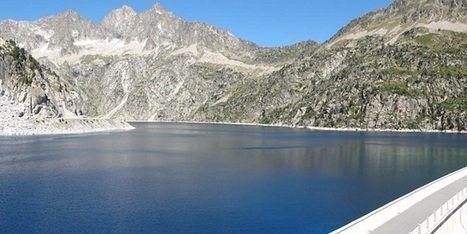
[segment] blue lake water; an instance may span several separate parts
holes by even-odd
[[[0,233],[327,233],[433,180],[463,167],[467,166],[467,134],[338,132],[312,131],[304,129],[223,125],[162,123],[135,123],[136,130],[123,132],[59,136],[0,137]]]

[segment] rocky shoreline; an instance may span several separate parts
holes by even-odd
[[[35,119],[25,119],[17,118],[6,121],[0,121],[0,136],[31,135],[67,134],[78,134],[96,132],[121,131],[131,130],[135,128],[125,120],[119,119],[79,118]],[[165,123],[177,123],[200,124],[213,124],[253,126],[278,127],[297,128],[305,128],[310,130],[323,131],[361,132],[388,132],[411,133],[460,133],[465,134],[467,131],[435,130],[413,129],[371,129],[349,128],[331,128],[307,126],[296,126],[276,124],[274,125],[269,124],[247,123],[215,122],[176,121],[175,122],[165,121],[140,121],[136,120],[130,122]]]
[[[77,134],[94,132],[115,131],[121,131],[134,129],[134,127],[129,124],[124,120],[110,119],[77,118],[72,118],[68,119],[62,118],[36,119],[29,119],[13,118],[0,124],[0,135],[6,136],[21,135],[38,135],[61,134]]]
[[[303,126],[297,126],[282,124],[268,124],[252,123],[230,122],[208,122],[186,121],[143,121],[135,120],[129,122],[153,123],[177,123],[200,124],[208,124],[231,125],[255,126],[274,127],[299,128],[305,128],[310,130],[323,131],[330,131],[353,132],[389,132],[412,133],[460,133],[465,134],[467,131],[438,130],[428,129],[374,129],[370,128],[366,129],[358,128],[333,128],[325,127]]]
[[[354,128],[331,128],[317,127],[307,126],[306,129],[325,131],[345,131],[350,132],[348,131],[369,132],[388,132],[409,133],[467,133],[467,131],[462,131],[442,130],[422,129],[374,129],[368,128],[370,129]]]

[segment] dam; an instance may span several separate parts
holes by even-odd
[[[415,190],[410,193],[395,200],[346,225],[330,233],[333,234],[372,233],[384,234],[388,233],[406,233],[415,234],[434,233],[438,234],[457,233],[467,233],[467,167],[445,176]]]

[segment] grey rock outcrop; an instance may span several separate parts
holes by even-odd
[[[17,47],[13,41],[5,41],[0,46],[0,91],[2,104],[15,107],[13,109],[3,110],[4,117],[37,118],[56,118],[83,113],[80,108],[82,99],[70,84],[63,80],[56,74],[36,61],[34,57],[27,53],[24,49]]]

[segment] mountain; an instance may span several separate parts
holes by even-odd
[[[422,14],[418,17],[412,17],[416,11],[425,12],[417,6],[427,4],[427,1],[396,1],[389,8],[370,13],[353,21],[311,55],[295,61],[270,75],[262,82],[253,81],[229,96],[222,106],[205,106],[208,118],[218,121],[239,122],[245,119],[268,124],[282,124],[296,126],[307,126],[370,129],[467,130],[467,53],[467,36],[464,23],[467,15],[459,12],[465,12],[465,3],[456,0],[452,3],[431,1],[432,6],[445,13],[430,17],[426,14]],[[405,28],[403,22],[411,25]],[[445,26],[439,28],[432,25],[440,25]],[[410,22],[403,19],[413,19]],[[385,27],[392,28],[391,32]],[[403,20],[395,24],[396,20]]]
[[[351,22],[328,41],[321,45],[312,41],[304,42],[285,47],[262,48],[250,42],[237,38],[229,32],[204,23],[189,22],[179,18],[157,4],[145,12],[137,13],[127,5],[110,12],[100,24],[95,24],[70,11],[33,22],[17,22],[10,20],[0,22],[0,37],[14,40],[76,89],[82,99],[80,108],[85,115],[99,117],[150,120],[245,122],[325,127],[451,130],[467,130],[466,66],[467,31],[466,2],[459,0],[397,0],[386,9],[371,12]]]
[[[81,108],[82,100],[81,96],[71,84],[60,78],[57,74],[38,62],[34,57],[23,49],[18,47],[14,41],[0,39],[0,135],[20,135],[25,134],[29,135],[40,134],[65,133],[90,132],[98,130],[127,129],[133,128],[123,120],[89,119],[84,116]]]
[[[138,16],[136,12],[131,8],[127,6],[123,6],[122,8],[114,10],[108,15],[104,19],[101,23],[101,26],[106,30],[112,33],[113,37],[121,39],[122,38],[129,37],[136,28],[138,24]]]
[[[225,48],[224,52],[229,52],[229,49],[237,49],[243,47],[254,46],[250,43],[238,39],[226,31],[218,29],[209,25],[196,23],[191,23],[178,18],[158,4],[155,4],[151,9],[140,14],[135,13],[134,10],[127,6],[121,8],[113,11],[101,22],[100,26],[107,31],[111,32],[115,38],[120,38],[129,41],[135,40],[146,43],[144,49],[149,50],[157,49],[159,47],[167,46],[177,48],[190,46],[194,44],[204,48],[208,48],[212,51]]]
[[[46,38],[47,44],[47,50],[60,49],[60,54],[62,55],[79,52],[81,48],[75,43],[90,38],[98,38],[103,39],[111,35],[102,31],[89,20],[85,19],[75,12],[71,10],[66,12],[52,17],[48,17],[37,21],[34,25],[40,29],[40,31],[45,32],[42,36]]]
[[[392,44],[396,42],[399,36],[405,32],[415,28],[424,28],[430,30],[444,30],[467,33],[467,22],[466,18],[467,12],[467,2],[463,0],[397,0],[387,8],[372,12],[364,16],[358,18],[354,20],[348,25],[339,31],[330,41],[329,47],[339,42],[344,43],[346,40],[351,41],[368,36],[377,35],[383,37],[385,41]]]
[[[465,1],[407,1],[397,0],[386,9],[370,13],[353,21],[341,30],[319,50],[312,56],[285,67],[271,76],[281,81],[264,86],[263,91],[257,91],[262,95],[270,93],[257,99],[288,100],[269,105],[263,113],[264,117],[260,121],[267,123],[278,123],[327,127],[402,129],[438,129],[465,130],[467,126],[467,52],[467,18]]]
[[[81,91],[84,101],[83,110],[87,115],[101,117],[122,117],[130,119],[197,120],[208,120],[197,114],[200,106],[217,104],[222,95],[240,87],[248,80],[264,79],[266,75],[293,61],[298,57],[311,54],[320,46],[314,42],[306,42],[283,48],[261,48],[250,42],[237,38],[229,32],[207,24],[187,22],[175,16],[156,3],[150,10],[138,14],[128,6],[112,11],[98,26],[71,11],[34,22],[19,22],[7,21],[0,23],[0,37],[16,40],[19,45],[24,47],[42,62],[52,68]],[[23,27],[16,27],[19,23]]]

